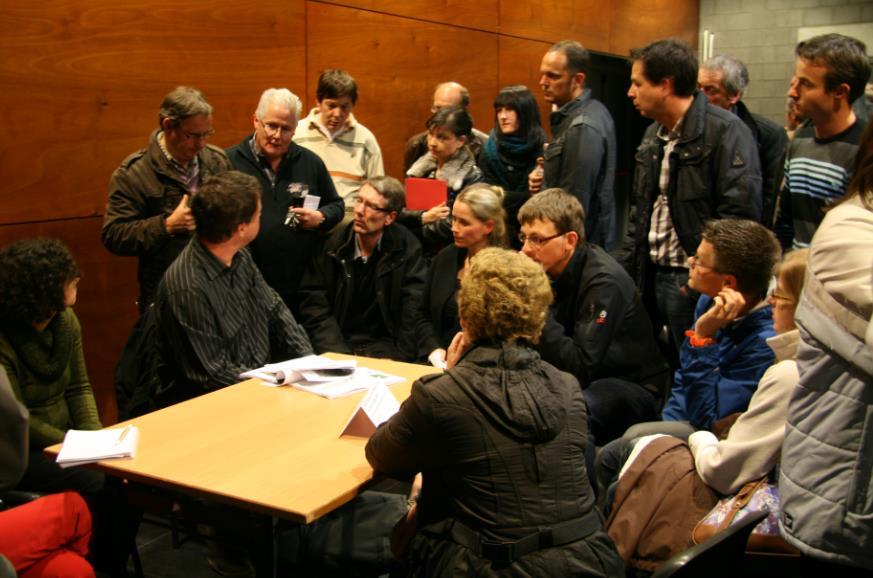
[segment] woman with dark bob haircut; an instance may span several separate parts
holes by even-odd
[[[414,520],[415,530],[405,554],[411,576],[623,576],[622,561],[602,527],[587,476],[584,455],[588,430],[585,404],[577,379],[543,361],[535,349],[553,299],[550,284],[541,266],[518,252],[489,247],[477,252],[462,280],[458,303],[462,329],[447,351],[447,372],[418,379],[398,413],[376,431],[366,447],[366,456],[375,470],[394,476],[410,477],[421,472],[421,492],[406,520]]]
[[[487,142],[480,152],[478,164],[483,173],[485,182],[502,187],[506,193],[504,200],[509,237],[514,247],[520,248],[516,238],[519,228],[517,213],[522,204],[529,198],[528,175],[536,166],[538,158],[542,156],[546,135],[541,123],[536,101],[530,90],[525,85],[513,85],[502,88],[494,100],[495,120]]]
[[[426,122],[428,151],[415,162],[405,174],[409,177],[426,178],[446,181],[448,193],[447,202],[433,207],[426,211],[415,211],[405,210],[401,215],[400,222],[419,236],[423,243],[426,252],[432,254],[452,241],[450,212],[455,198],[461,191],[470,185],[482,181],[482,172],[476,164],[476,159],[468,145],[472,138],[473,119],[465,108],[458,107],[448,107],[437,110]]]
[[[6,371],[15,395],[30,411],[30,450],[28,467],[18,487],[29,491],[50,492],[72,489],[85,493],[100,491],[103,477],[95,472],[73,468],[63,470],[42,454],[43,448],[61,442],[68,429],[96,430],[102,428],[84,361],[79,321],[70,307],[76,302],[80,270],[66,246],[59,241],[50,239],[32,239],[14,242],[0,250],[0,362]]]

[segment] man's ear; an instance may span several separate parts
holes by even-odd
[[[735,276],[731,274],[724,274],[723,286],[734,290],[739,291],[737,280]]]
[[[396,219],[398,215],[398,211],[390,211],[392,212],[386,214],[385,225],[386,227],[392,224]]]
[[[565,237],[568,243],[575,250],[579,245],[580,238],[579,235],[576,231],[571,231],[567,233],[566,232]]]
[[[579,72],[573,75],[573,81],[581,87],[584,88],[585,86],[586,77],[585,73],[581,72]]]
[[[172,120],[166,117],[164,117],[161,121],[161,127],[164,132],[166,132],[172,128],[173,128],[173,124]]]
[[[846,83],[841,83],[831,91],[834,96],[842,98],[844,97],[847,103],[852,104],[849,95],[851,91],[850,86]]]

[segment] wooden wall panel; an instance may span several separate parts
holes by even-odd
[[[498,31],[499,0],[480,0],[474,3],[467,0],[339,0],[335,2],[323,2],[327,4],[334,4],[433,22],[494,32]]]
[[[303,0],[283,1],[192,0],[181,4],[168,0],[133,0],[122,3],[113,0],[65,1],[48,3],[6,3],[0,11],[0,108],[3,112],[0,175],[0,223],[87,216],[103,213],[108,177],[124,156],[144,145],[147,135],[157,124],[157,112],[162,96],[178,84],[189,84],[203,90],[215,108],[216,144],[229,145],[251,129],[250,117],[261,89],[281,83],[302,90],[304,78],[304,36]]]
[[[501,88],[510,85],[519,84],[526,85],[533,93],[537,101],[540,112],[541,122],[548,134],[549,130],[549,114],[552,106],[542,98],[542,92],[539,86],[539,69],[543,57],[552,43],[500,36],[499,49],[499,84]]]
[[[501,1],[500,6],[500,30],[502,34],[553,43],[565,39],[575,39],[591,50],[608,51],[610,42],[610,25],[613,0],[517,0],[515,1]]]
[[[492,112],[491,102],[497,90],[497,36],[492,34],[314,2],[309,2],[307,8],[308,46],[307,56],[309,93],[304,100],[313,107],[315,88],[320,71],[327,68],[342,67],[355,77],[359,85],[359,98],[354,115],[375,134],[382,149],[387,174],[401,178],[403,146],[408,137],[422,130],[429,114],[434,86],[443,81],[454,80],[466,86],[471,93],[471,111],[477,126],[483,130],[490,128]],[[348,33],[351,28],[357,29],[353,36]]]
[[[116,410],[113,383],[114,368],[130,330],[137,317],[135,302],[138,291],[136,279],[136,259],[111,256],[102,246],[99,237],[101,217],[87,218],[0,227],[0,247],[19,239],[34,237],[56,237],[68,245],[83,274],[79,287],[78,300],[74,308],[81,321],[86,362],[103,424],[116,422]]]
[[[607,51],[622,56],[627,56],[631,48],[642,46],[652,41],[669,37],[676,37],[687,41],[696,52],[698,44],[699,18],[699,1],[676,2],[671,0],[611,0],[613,4],[610,41]]]

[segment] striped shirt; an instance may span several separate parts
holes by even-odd
[[[790,200],[790,217],[793,228],[793,248],[808,247],[823,217],[826,209],[844,196],[852,177],[852,173],[859,142],[865,126],[863,121],[859,119],[851,127],[839,134],[826,139],[817,139],[812,126],[800,128],[788,147],[785,163],[785,178],[782,191],[783,199]]]
[[[198,393],[239,382],[241,372],[271,363],[310,354],[313,349],[305,332],[297,323],[279,295],[265,283],[246,248],[234,255],[230,268],[226,267],[194,237],[165,273],[158,291],[161,338],[168,342],[162,351],[173,351],[177,385],[184,383]]]
[[[670,169],[670,157],[678,141],[681,131],[681,120],[672,131],[667,131],[663,125],[659,127],[657,135],[664,143],[659,179],[659,193],[654,202],[648,235],[650,259],[657,265],[669,267],[687,267],[687,257],[674,226],[670,212],[667,194],[669,189]]]
[[[339,196],[344,199],[347,211],[354,207],[354,197],[366,179],[385,175],[381,150],[373,133],[355,119],[354,115],[350,114],[344,127],[333,136],[320,124],[318,109],[314,108],[310,114],[299,122],[293,141],[317,154],[327,167]]]

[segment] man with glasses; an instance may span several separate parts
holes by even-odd
[[[270,88],[263,92],[253,118],[254,133],[227,151],[228,158],[235,169],[257,178],[261,186],[262,213],[259,234],[249,247],[253,258],[267,283],[277,291],[292,312],[298,313],[296,295],[302,275],[311,256],[315,252],[318,232],[327,232],[343,218],[343,203],[323,162],[316,154],[292,142],[301,109],[300,99],[287,89]]]
[[[333,231],[308,267],[300,288],[300,320],[308,332],[314,348],[318,353],[329,351],[408,361],[428,355],[420,349],[415,331],[426,274],[420,242],[395,220],[405,204],[405,192],[401,183],[392,177],[377,177],[365,181],[354,200],[354,218],[352,222]]]
[[[656,417],[669,385],[669,370],[654,339],[651,324],[632,280],[620,265],[599,246],[585,242],[584,211],[577,198],[561,189],[548,189],[530,198],[518,212],[521,231],[522,252],[542,266],[552,281],[554,301],[539,344],[539,349],[543,359],[578,378],[588,405],[591,431],[599,446],[619,436],[630,426]]]
[[[118,255],[139,257],[138,274],[140,289],[138,305],[141,314],[152,302],[159,283],[165,271],[187,244],[196,225],[188,205],[190,195],[195,192],[204,178],[228,170],[230,163],[222,150],[206,143],[212,133],[212,107],[198,90],[180,85],[164,97],[159,114],[159,128],[150,135],[148,146],[127,157],[113,174],[110,182],[108,200],[101,233],[103,243],[109,251]]]
[[[771,308],[766,299],[767,291],[780,255],[780,248],[774,234],[761,225],[750,220],[713,220],[705,224],[696,254],[689,257],[689,287],[701,294],[696,308],[694,321],[680,352],[681,366],[675,373],[672,391],[663,411],[663,420],[689,423],[692,429],[710,429],[717,420],[733,413],[745,411],[763,373],[774,361],[774,353],[765,340],[774,335]]]

